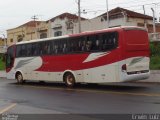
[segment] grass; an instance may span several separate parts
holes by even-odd
[[[1,56],[0,58],[0,70],[5,70],[5,62],[3,62]]]
[[[157,43],[150,43],[150,50],[151,54],[150,61],[150,69],[153,70],[160,70],[160,42],[155,42]]]
[[[150,61],[150,69],[153,70],[160,70],[160,56],[151,56]]]

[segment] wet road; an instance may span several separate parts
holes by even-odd
[[[28,82],[23,85],[18,85],[15,80],[7,80],[0,77],[0,113],[3,114],[9,113],[12,114],[148,114],[146,113],[153,114],[160,113],[160,84],[156,83],[126,83],[115,85],[117,84],[103,85],[78,85],[73,89],[69,89],[64,86],[64,84],[50,83],[40,83]]]

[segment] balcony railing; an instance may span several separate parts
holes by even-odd
[[[149,36],[149,40],[152,42],[158,42],[159,41],[160,43],[160,33],[150,33]]]

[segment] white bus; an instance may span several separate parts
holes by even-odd
[[[148,35],[147,31],[143,28],[137,27],[118,27],[97,31],[87,32],[59,37],[49,38],[44,39],[21,42],[15,44],[9,47],[7,51],[6,67],[7,77],[9,79],[16,79],[18,83],[22,83],[26,80],[44,81],[48,81],[65,82],[66,85],[70,87],[75,85],[75,83],[97,83],[120,82],[131,81],[136,80],[140,80],[148,78],[150,73],[149,66],[149,60],[150,62],[149,53],[149,44]]]

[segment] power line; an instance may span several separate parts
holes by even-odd
[[[140,2],[147,2],[149,0],[141,1],[138,0],[136,1],[134,0],[133,1],[121,3],[111,4],[112,5],[116,5],[123,4],[127,4],[128,5],[130,3],[137,3],[137,2],[138,1],[138,4]]]
[[[118,5],[127,4],[128,5],[130,3],[137,3],[135,0],[134,1],[126,2],[113,4],[109,4],[109,6],[114,6]],[[96,7],[100,7],[104,6],[105,8],[105,5],[96,5]],[[140,2],[144,2],[142,3],[149,1],[147,0],[143,1],[137,1]],[[84,7],[89,7],[90,5],[85,6],[87,5],[83,6]],[[154,4],[152,3],[147,3],[150,4]],[[94,5],[93,7],[95,7]],[[153,0],[152,1],[153,3]],[[141,4],[141,6],[142,6],[142,5]]]
[[[135,5],[133,6],[126,7],[124,8],[128,8],[141,6],[143,5]],[[142,4],[146,6],[147,5],[158,4],[156,3],[152,3],[148,4]],[[159,1],[158,5],[160,3]]]
[[[151,12],[150,8],[153,7],[154,4],[156,8],[155,11],[157,11],[156,17],[157,15],[157,18],[160,14],[159,15],[158,11],[160,8],[157,6],[160,6],[160,2],[158,0],[156,3],[156,0],[152,0],[149,4],[148,0],[141,0],[143,1],[137,0],[132,0],[128,2],[119,3],[115,4],[109,4],[110,6],[119,5],[119,7],[120,7],[131,10],[132,11],[138,12],[142,14],[144,14],[144,11],[142,6],[145,6],[146,11],[146,15],[152,15]],[[81,14],[82,12],[82,16],[86,17],[87,16],[90,18],[98,15],[95,14],[99,14],[99,15],[104,13],[105,11],[106,13],[106,6],[104,5],[88,5],[86,6],[92,6],[90,7],[85,7],[86,5],[85,6],[83,4],[82,7],[81,7],[84,11],[85,9],[85,16],[82,11]],[[136,3],[138,4],[133,4],[129,6],[127,5],[130,3]],[[82,4],[83,3],[84,4],[87,1],[83,0]],[[90,8],[93,6],[94,6],[94,8]],[[112,8],[113,10],[113,7],[110,7],[110,9]],[[103,6],[103,10],[102,7],[99,6]]]
[[[139,5],[130,6],[126,7],[122,7],[125,8],[130,8],[135,7],[133,8],[138,7],[142,7],[144,5],[146,6],[147,5],[160,4],[160,2],[158,3],[152,3]],[[101,9],[97,10],[94,10],[94,11],[90,9],[84,9],[89,11],[86,12],[91,12],[102,11],[106,11],[104,9],[102,10],[103,9],[99,10]],[[141,9],[142,11],[142,8]],[[138,10],[139,10],[139,9],[138,8]]]

